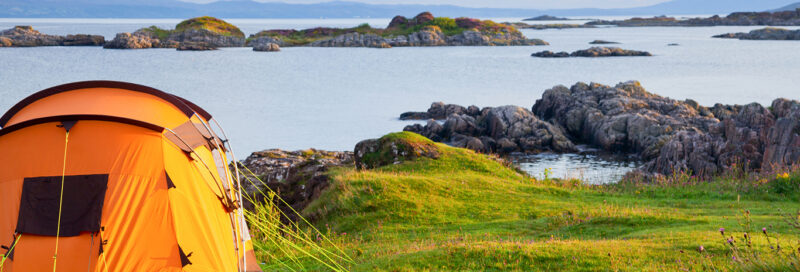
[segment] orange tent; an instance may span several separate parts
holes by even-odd
[[[62,85],[41,91],[22,100],[0,118],[0,242],[3,261],[0,270],[17,272],[46,271],[259,271],[241,206],[241,196],[237,191],[238,174],[227,167],[229,148],[211,126],[212,116],[196,105],[182,98],[146,86],[112,81],[89,81]]]

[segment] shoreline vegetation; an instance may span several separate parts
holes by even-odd
[[[631,175],[615,185],[586,185],[579,180],[535,179],[515,169],[501,158],[439,143],[413,132],[399,132],[360,142],[352,152],[327,152],[313,149],[293,152],[274,150],[255,153],[240,163],[266,183],[246,185],[246,193],[254,195],[268,188],[287,202],[277,201],[275,197],[257,199],[245,205],[258,209],[266,201],[281,210],[294,209],[331,240],[333,246],[320,244],[328,250],[341,249],[354,260],[344,266],[350,271],[472,271],[593,271],[597,270],[676,271],[797,271],[800,246],[800,168],[794,167],[779,171],[745,172],[732,169],[707,180],[683,173],[656,180],[644,180]],[[323,271],[327,268],[310,257],[296,258],[292,251],[273,253],[258,251],[257,255],[265,271]],[[269,243],[268,237],[258,229],[253,229],[255,247]],[[282,218],[285,223],[298,219]]]
[[[245,193],[253,196],[244,207],[257,210],[265,204],[285,214],[295,210],[329,238],[332,245],[320,245],[328,250],[341,249],[354,260],[344,266],[351,271],[549,271],[642,270],[653,271],[800,271],[800,101],[776,99],[769,108],[758,104],[701,106],[692,100],[678,101],[650,93],[634,81],[612,86],[578,83],[569,88],[560,85],[546,91],[530,110],[515,106],[485,107],[434,103],[427,111],[402,113],[402,120],[429,120],[426,125],[408,125],[403,131],[359,142],[352,151],[334,152],[311,149],[289,152],[275,149],[256,152],[238,163],[251,173],[245,180],[259,178],[263,184],[243,182]],[[602,150],[624,152],[649,160],[646,165],[613,184],[589,185],[578,179],[534,178],[502,157],[512,152],[573,152],[580,142]],[[288,252],[277,254],[256,252],[265,270],[327,270],[319,261]],[[256,228],[254,244],[269,244],[268,238]],[[285,216],[280,221],[296,225],[297,217]],[[267,189],[276,195],[258,198]]]
[[[435,17],[430,12],[423,12],[412,18],[397,15],[386,28],[374,28],[367,24],[349,28],[338,28],[320,27],[300,30],[290,29],[278,29],[264,30],[246,37],[237,27],[220,19],[206,16],[189,19],[181,22],[172,31],[154,26],[140,29],[132,33],[119,33],[110,41],[99,35],[76,34],[63,36],[42,34],[29,26],[18,26],[0,32],[0,47],[71,46],[101,46],[112,49],[175,48],[179,50],[212,50],[222,47],[251,47],[256,51],[280,51],[280,47],[302,46],[319,47],[360,47],[383,48],[415,46],[506,46],[549,45],[544,40],[526,38],[518,29],[556,29],[595,28],[601,26],[636,27],[670,26],[679,27],[704,26],[800,26],[800,8],[793,11],[763,12],[737,12],[724,17],[693,18],[684,20],[663,16],[610,21],[597,20],[582,24],[528,24],[523,22],[505,23],[462,17],[457,18]],[[746,33],[732,33],[714,36],[718,38],[727,38],[773,40],[798,40],[797,31],[766,28],[756,32]],[[540,16],[541,20],[553,18],[547,16]]]

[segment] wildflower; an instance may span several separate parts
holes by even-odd
[[[748,234],[745,232],[743,236],[744,236],[745,240],[746,239],[748,238]]]
[[[724,233],[725,229],[724,228],[720,228],[719,230],[722,235],[726,235]]]
[[[703,246],[701,244],[698,249],[700,253],[704,252],[705,250]]]
[[[729,238],[728,240],[727,238],[727,242],[732,245],[734,244],[734,240],[731,238]]]
[[[768,228],[764,227],[763,226],[762,231],[764,234],[767,234],[767,229]]]

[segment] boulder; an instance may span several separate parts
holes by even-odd
[[[648,52],[643,51],[627,50],[615,47],[594,47],[584,50],[579,50],[569,54],[573,57],[606,57],[629,56],[653,56]]]
[[[264,44],[260,44],[253,47],[254,52],[255,51],[262,52],[276,52],[280,51],[280,47],[278,44],[274,43],[268,43]]]
[[[467,113],[473,117],[477,117],[480,113],[479,107],[474,106],[470,106],[469,110],[460,105],[450,104],[446,104],[442,102],[434,102],[426,112],[407,112],[400,115],[400,120],[425,120],[429,119],[442,120],[453,114],[463,114]]]
[[[533,57],[550,58],[566,58],[571,56],[568,52],[554,52],[547,50],[545,51],[534,53],[532,55]]]
[[[97,35],[90,35],[82,34],[62,36],[43,34],[29,26],[16,26],[13,28],[1,31],[0,32],[0,47],[24,47],[47,46],[99,46],[104,44],[104,37]]]
[[[299,211],[303,210],[309,203],[320,196],[322,191],[331,183],[326,171],[332,167],[353,166],[353,152],[343,152],[325,151],[313,149],[294,151],[286,151],[278,149],[271,149],[253,153],[245,159],[239,162],[239,168],[242,172],[241,184],[244,189],[243,193],[251,196],[245,198],[245,209],[253,209],[253,204],[250,200],[262,202],[267,200],[262,192],[268,192],[267,187],[278,194],[286,203],[275,201],[276,205],[293,220],[297,219],[289,207]],[[230,170],[235,171],[232,164]],[[263,182],[258,181],[255,176]]]
[[[800,102],[794,100],[778,99],[772,102],[772,111],[777,119],[774,125],[766,132],[765,143],[766,147],[764,153],[762,169],[766,170],[785,169],[795,165],[800,164]]]
[[[177,48],[178,51],[203,51],[214,50],[218,49],[214,45],[202,42],[181,42],[179,46]]]
[[[135,34],[129,33],[117,33],[114,39],[104,44],[103,48],[110,49],[141,49],[157,47],[160,42],[158,39],[154,39],[146,35]]]
[[[378,139],[370,139],[359,142],[355,147],[354,152],[356,169],[371,169],[383,166],[396,164],[421,158],[439,159],[439,149],[434,142],[418,134],[409,132],[400,132],[386,135]]]
[[[392,48],[385,38],[374,34],[362,34],[357,32],[353,32],[337,36],[331,39],[323,40],[313,42],[308,46],[315,47],[360,47],[383,48]]]

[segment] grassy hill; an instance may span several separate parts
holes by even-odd
[[[507,167],[491,157],[436,143],[440,155],[438,159],[424,158],[370,170],[359,171],[349,168],[331,169],[332,183],[322,196],[301,212],[355,261],[344,266],[353,271],[721,271],[739,270],[762,271],[797,271],[800,267],[800,227],[788,224],[799,220],[800,175],[790,173],[752,183],[735,174],[709,182],[696,181],[689,177],[675,176],[670,183],[648,184],[629,182],[611,186],[585,186],[578,181],[536,180]],[[262,251],[258,256],[266,262],[265,271],[280,270],[282,258],[266,258]],[[301,258],[298,263],[302,270],[327,270],[310,258]],[[409,133],[392,134],[415,142],[428,140]]]

